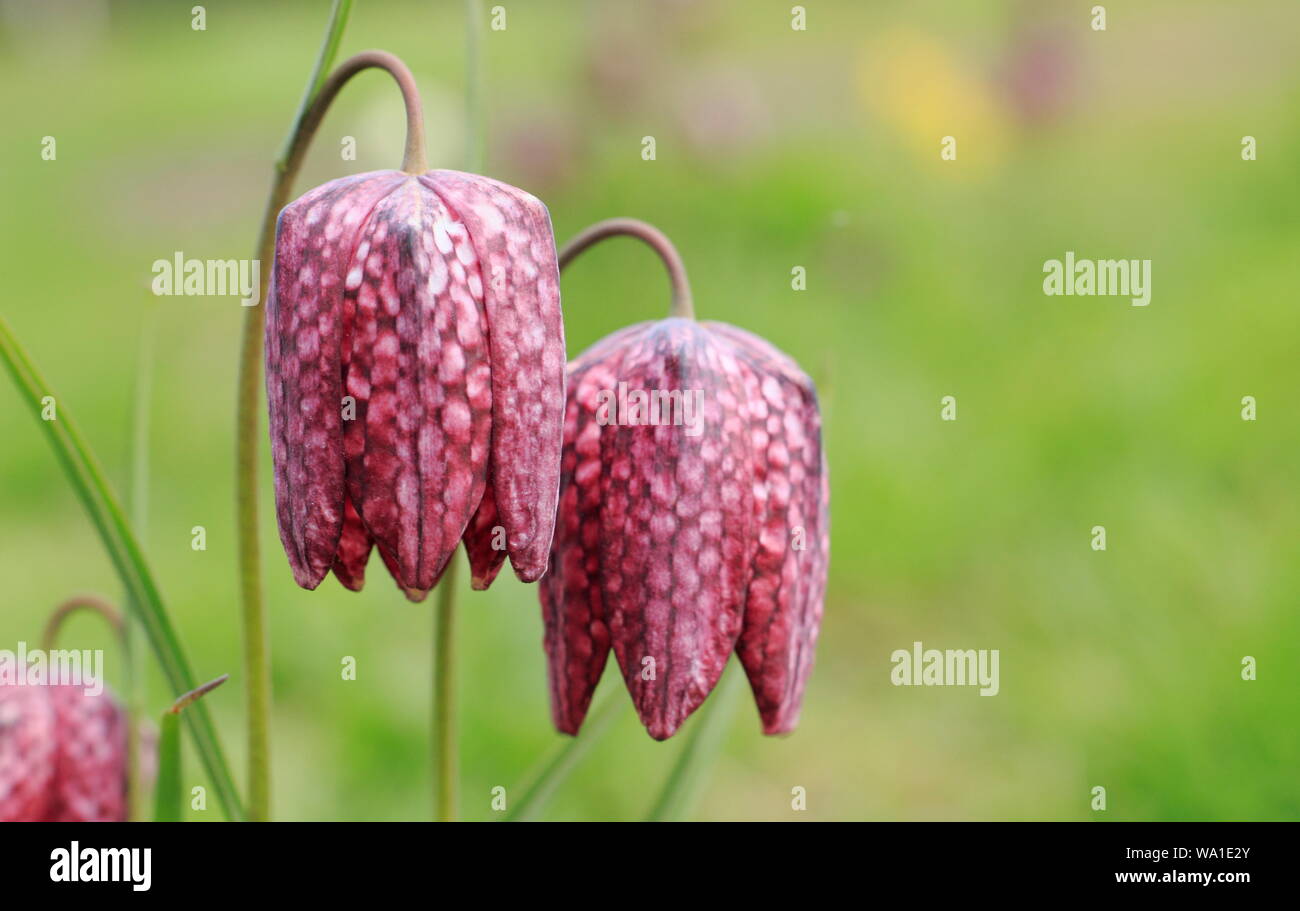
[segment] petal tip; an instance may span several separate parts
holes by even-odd
[[[764,721],[762,726],[763,736],[778,737],[783,737],[793,734],[797,726],[797,719],[786,720],[782,719],[774,719],[771,721]]]
[[[351,592],[359,592],[363,590],[364,584],[364,580],[354,579],[349,581],[335,572],[335,575],[342,587]]]
[[[646,724],[646,729],[650,737],[656,741],[661,742],[665,741],[673,736],[679,728],[679,725],[672,725],[656,723]]]
[[[546,574],[549,564],[549,559],[537,564],[527,563],[522,566],[516,565],[512,562],[512,567],[516,575],[522,582],[530,584],[538,581]]]
[[[306,569],[301,570],[294,566],[292,571],[295,582],[298,586],[306,590],[311,591],[315,590],[320,584],[328,573],[328,569],[323,573],[318,574],[310,570]]]

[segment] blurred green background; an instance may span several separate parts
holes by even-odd
[[[792,31],[787,0],[506,3],[507,30],[484,32],[487,171],[546,200],[560,242],[593,220],[637,216],[664,228],[685,255],[701,317],[733,322],[771,339],[799,361],[821,386],[832,477],[833,555],[824,627],[799,731],[765,740],[746,694],[694,815],[702,819],[1300,819],[1300,564],[1297,560],[1297,292],[1300,281],[1300,10],[1293,1],[1109,3],[1107,31],[1092,31],[1087,3],[808,2],[807,31]],[[132,392],[143,337],[155,349],[145,536],[149,555],[199,677],[235,677],[208,700],[238,779],[244,772],[233,517],[234,386],[241,310],[237,298],[152,297],[150,264],[177,251],[203,260],[250,257],[271,171],[314,59],[329,7],[320,3],[207,3],[207,30],[191,30],[190,3],[0,3],[0,244],[6,317],[120,486],[129,480]],[[313,594],[294,587],[275,532],[264,441],[262,534],[274,661],[274,810],[279,819],[424,819],[430,812],[428,725],[432,603],[408,605],[375,559],[365,592],[348,594],[330,578]],[[550,728],[537,596],[506,571],[490,592],[463,595],[459,637],[463,816],[488,820],[492,787],[514,788],[560,737]],[[24,404],[0,382],[0,572],[8,586],[0,613],[0,648],[36,643],[46,613],[69,592],[119,592],[113,570]],[[461,2],[356,2],[339,56],[380,46],[406,59],[424,91],[432,166],[463,165],[465,21]],[[551,819],[639,819],[648,809],[685,739],[653,743],[628,708],[551,804]],[[668,285],[651,253],[628,240],[589,253],[563,279],[570,355],[619,326],[665,313]],[[404,133],[399,96],[386,76],[374,71],[350,83],[322,126],[295,194],[339,175],[398,166]],[[920,639],[927,647],[1000,649],[1001,693],[986,699],[970,688],[891,686],[889,653]],[[1080,257],[1152,259],[1153,296],[1144,310],[1116,297],[1044,297],[1041,266],[1069,249]],[[119,680],[117,653],[91,619],[73,621],[64,643],[109,649],[110,679]],[[939,420],[943,395],[958,397],[958,421]],[[1089,529],[1106,525],[1109,550],[1093,552]],[[940,161],[942,136],[958,138],[958,160]],[[1107,788],[1107,811],[1090,811],[1091,787]],[[1258,659],[1258,681],[1240,679],[1242,656]],[[358,680],[340,680],[342,656],[357,658]],[[190,549],[192,526],[207,527],[207,551]],[[1244,395],[1257,397],[1258,421],[1240,419]],[[1257,137],[1258,161],[1241,160],[1244,135]],[[790,810],[793,787],[807,788],[807,812]],[[790,289],[793,266],[807,268],[807,291]],[[356,137],[357,160],[340,160],[342,137]],[[40,158],[45,135],[57,137],[57,161]],[[657,160],[640,157],[645,135],[657,138]],[[155,674],[150,706],[169,701]]]

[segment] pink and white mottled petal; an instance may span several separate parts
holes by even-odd
[[[398,172],[378,172],[340,179],[318,187],[286,206],[279,216],[265,326],[266,378],[279,531],[296,581],[304,588],[315,588],[333,565],[344,518],[344,470],[341,421],[343,300],[346,271],[357,235],[374,205],[403,178]]]
[[[690,320],[670,319],[655,324],[629,345],[617,377],[627,388],[627,411],[623,410],[621,387],[616,387],[617,424],[605,427],[601,439],[600,586],[613,649],[641,720],[652,737],[665,740],[711,693],[739,637],[754,553],[755,510],[748,420],[739,377],[710,335]],[[636,412],[634,393],[679,393],[678,404]]]
[[[462,230],[438,197],[413,176],[376,206],[352,262],[348,294],[353,300],[353,344],[347,377],[348,391],[356,399],[357,415],[344,430],[348,493],[400,586],[408,592],[428,592],[440,577],[481,499],[486,481],[491,420],[487,342],[477,264],[466,252],[469,244],[458,238]]]
[[[546,570],[556,513],[563,416],[565,356],[556,252],[548,211],[540,201],[523,191],[494,180],[454,171],[438,170],[422,175],[421,180],[441,197],[468,232],[476,264],[480,265],[489,334],[493,419],[491,449],[495,503],[507,536],[508,554],[516,574],[526,582],[536,581]]]
[[[558,515],[548,571],[537,584],[543,610],[544,636],[553,722],[560,732],[576,736],[590,707],[590,701],[608,660],[610,641],[600,583],[601,435],[618,429],[599,425],[596,420],[597,394],[616,383],[621,353],[616,350],[610,358],[578,358],[569,370]]]
[[[825,455],[821,443],[820,415],[813,383],[793,361],[762,339],[726,324],[706,323],[706,329],[733,345],[736,357],[743,366],[747,398],[752,404],[751,431],[755,457],[755,500],[759,540],[737,653],[748,674],[766,735],[792,731],[798,721],[805,685],[810,674],[822,616],[829,557],[829,494]]]
[[[60,685],[48,687],[55,712],[58,743],[55,764],[54,790],[49,818],[56,822],[125,822],[127,817],[127,717],[107,690],[94,695],[81,686]]]
[[[464,535],[464,543],[471,570],[471,587],[475,590],[486,590],[496,578],[507,556],[504,527],[500,523],[491,482],[489,480],[480,503]]]
[[[28,822],[49,821],[55,772],[56,738],[56,718],[53,705],[49,697],[50,687],[0,684],[0,822]]]
[[[346,499],[344,523],[332,570],[339,582],[351,591],[361,591],[364,584],[365,570],[372,548],[373,542],[371,537],[350,499]]]
[[[621,329],[581,354],[569,365],[557,522],[547,571],[537,585],[542,607],[553,722],[560,732],[577,735],[606,664],[610,645],[599,581],[600,507],[600,434],[615,429],[600,426],[595,419],[597,393],[616,385],[624,344],[646,330],[650,322]]]

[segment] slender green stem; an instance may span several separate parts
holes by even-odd
[[[314,67],[295,116],[293,125],[287,136],[276,166],[290,159],[295,141],[301,130],[303,121],[314,100],[321,90],[337,55],[345,27],[351,11],[352,0],[334,0],[329,21],[326,28]]]
[[[650,821],[681,821],[689,815],[707,777],[708,771],[720,749],[734,712],[736,697],[745,676],[738,667],[731,667],[725,670],[719,683],[692,721],[687,741],[648,817]]]
[[[394,74],[406,97],[408,116],[406,164],[419,164],[423,156],[422,116],[409,72],[396,58],[377,52],[352,58],[338,70],[330,72],[351,7],[351,0],[335,0],[315,66],[276,167],[256,247],[261,264],[258,305],[245,311],[237,391],[236,498],[248,742],[249,819],[257,821],[270,819],[270,740],[271,686],[269,645],[261,583],[260,546],[258,512],[259,398],[263,348],[264,307],[273,259],[276,219],[287,201],[310,142],[330,103],[351,76],[370,66],[384,67]]]
[[[128,497],[130,520],[144,544],[147,525],[148,501],[150,412],[154,358],[154,337],[156,329],[156,307],[150,306],[146,312],[141,332],[131,416],[132,438],[129,461],[131,469]],[[144,807],[144,778],[142,772],[140,744],[140,728],[145,698],[145,678],[139,663],[141,626],[134,618],[139,611],[131,608],[128,615],[123,637],[123,673],[128,723],[127,738],[129,819],[142,819]]]
[[[433,635],[431,741],[434,820],[442,822],[455,821],[458,815],[458,742],[456,724],[455,661],[455,611],[459,550],[452,555],[437,588]],[[466,170],[473,172],[481,170],[484,146],[481,110],[481,59],[480,54],[482,8],[478,0],[467,0],[466,139]]]
[[[179,693],[195,688],[195,679],[138,542],[122,508],[99,465],[82,438],[66,406],[57,401],[6,323],[0,318],[0,357],[48,438],[59,463],[100,536],[111,561],[128,592],[127,605],[136,611],[172,691]],[[208,713],[203,706],[186,717],[187,725],[227,818],[234,820],[242,819],[242,808]],[[45,398],[55,412],[47,418]]]
[[[248,721],[249,816],[253,821],[270,818],[270,659],[261,586],[260,545],[258,513],[258,468],[261,413],[259,406],[263,351],[264,309],[274,254],[275,230],[279,213],[287,202],[313,136],[337,93],[356,74],[368,68],[382,68],[393,76],[404,96],[407,116],[407,139],[402,168],[410,174],[426,170],[422,109],[412,74],[399,59],[383,51],[369,51],[350,57],[321,82],[319,90],[301,107],[275,172],[257,246],[260,269],[259,306],[247,308],[243,327],[237,391],[236,501]],[[327,70],[351,3],[336,2],[316,73]]]
[[[588,715],[578,736],[564,739],[539,765],[520,789],[522,796],[517,800],[512,799],[503,820],[517,822],[532,821],[538,818],[548,801],[600,739],[627,703],[626,694],[616,680],[615,687],[605,695],[594,711]]]
[[[432,763],[434,798],[434,820],[442,822],[455,821],[457,816],[458,778],[458,762],[455,693],[455,664],[454,655],[455,609],[458,568],[460,558],[459,548],[452,555],[437,588],[433,635],[432,738]]]

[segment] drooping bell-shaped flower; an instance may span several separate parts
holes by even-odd
[[[538,589],[543,609],[553,720],[561,732],[577,734],[612,647],[642,722],[655,739],[669,738],[711,692],[734,650],[749,678],[766,734],[786,733],[796,726],[820,626],[829,556],[828,484],[814,385],[792,360],[762,339],[729,325],[676,317],[626,328],[600,341],[569,364],[558,525],[548,571]],[[684,286],[684,276],[671,245],[648,225],[620,222],[624,230],[586,235],[633,233],[656,244]]]
[[[487,588],[508,553],[518,577],[533,582],[544,573],[555,519],[564,397],[564,350],[555,245],[547,208],[526,192],[486,177],[438,169],[418,174],[386,170],[339,179],[311,190],[280,212],[266,318],[266,374],[279,529],[297,583],[314,589],[331,569],[346,588],[360,590],[372,545],[409,598],[419,600],[436,584],[456,546],[464,537],[476,587]]]
[[[77,685],[44,685],[0,683],[0,821],[124,821],[127,817],[127,718],[108,690],[98,693]]]

